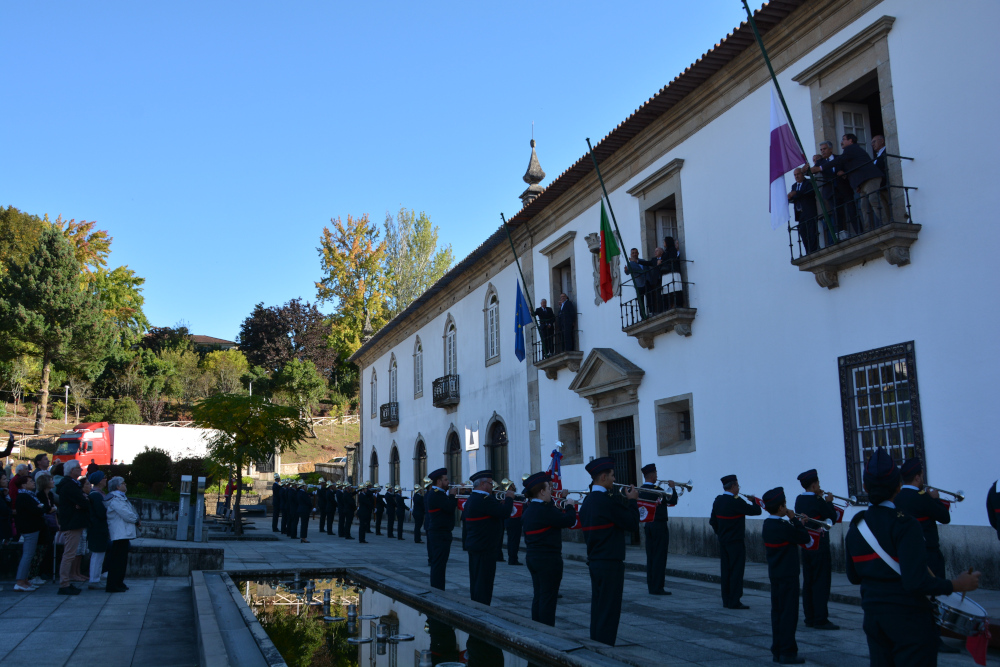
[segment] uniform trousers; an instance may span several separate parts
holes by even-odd
[[[506,520],[507,543],[507,560],[509,564],[515,564],[518,560],[518,554],[520,547],[522,532],[522,521],[520,517],[517,518],[510,518]]]
[[[797,575],[793,578],[770,578],[771,594],[771,621],[772,637],[771,652],[775,659],[784,656],[792,657],[797,655],[798,651],[795,636],[798,614],[799,583]]]
[[[938,627],[931,612],[917,613],[888,605],[880,609],[865,609],[863,625],[868,644],[871,667],[933,667],[937,665],[937,645],[939,641]]]
[[[647,561],[647,572],[646,576],[648,592],[652,594],[663,592],[665,584],[665,573],[669,542],[669,530],[666,522],[652,521],[644,524],[645,546]]]
[[[446,569],[451,547],[452,535],[449,531],[433,530],[428,532],[428,553],[430,564],[430,586],[444,591],[446,580]]]
[[[497,561],[490,551],[469,550],[469,567],[471,600],[487,605],[491,604],[495,579]]]
[[[531,616],[532,620],[551,626],[555,626],[555,617],[559,590],[563,573],[563,561],[561,555],[553,554],[530,554],[526,554],[526,565],[532,578],[533,590],[533,597],[531,609]]]
[[[327,520],[327,531],[326,531],[328,535],[333,535],[334,521],[337,514],[336,508],[328,513]]]
[[[319,507],[319,531],[324,532],[326,528],[327,514],[325,506],[325,503]]]
[[[375,535],[382,535],[382,524],[384,512],[375,512]]]
[[[745,541],[720,544],[721,586],[723,603],[725,607],[734,607],[740,603],[743,592],[743,586],[746,552]]]
[[[590,635],[591,639],[611,646],[615,646],[621,612],[624,581],[624,562],[616,560],[591,560],[588,564],[592,588]]]
[[[801,550],[803,579],[802,586],[802,599],[805,625],[809,626],[820,625],[828,622],[828,603],[831,585],[831,556],[829,544],[822,544],[816,551]]]
[[[421,531],[423,526],[424,520],[424,516],[421,514],[413,514],[414,524],[414,541],[418,543],[422,542],[421,535]]]
[[[276,505],[272,503],[272,530],[278,533],[279,529],[280,508]]]
[[[293,511],[289,519],[288,526],[288,530],[286,534],[292,539],[296,539],[297,537],[298,526],[301,519],[300,515],[297,511]]]
[[[300,516],[300,525],[301,523],[300,538],[302,539],[306,539],[308,534],[308,525],[310,517],[308,513]]]
[[[280,511],[280,533],[287,535],[288,533],[289,513],[286,509],[286,511]]]
[[[347,513],[344,517],[344,537],[347,539],[353,539],[351,532],[354,520],[354,513]]]
[[[394,511],[390,513],[387,519],[387,534],[388,538],[394,538],[395,515]]]
[[[370,514],[367,518],[363,515],[359,515],[359,542],[366,542],[366,536],[370,531]]]

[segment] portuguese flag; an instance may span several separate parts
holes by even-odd
[[[605,303],[613,297],[613,281],[610,264],[612,258],[619,255],[620,251],[617,244],[606,213],[603,198],[601,204],[599,272],[600,278],[600,296]]]

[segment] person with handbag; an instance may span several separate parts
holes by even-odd
[[[106,557],[108,573],[106,592],[115,593],[128,591],[128,586],[123,582],[127,567],[129,542],[137,536],[136,529],[139,524],[139,517],[126,496],[127,488],[124,478],[115,476],[108,483],[109,494],[104,501],[107,519],[110,544]]]

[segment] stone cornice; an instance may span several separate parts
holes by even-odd
[[[679,172],[683,166],[684,160],[680,158],[675,158],[628,190],[627,193],[635,197],[644,198],[646,193],[652,190]]]

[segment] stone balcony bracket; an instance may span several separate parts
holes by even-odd
[[[891,223],[881,227],[793,260],[792,264],[796,266],[802,271],[812,272],[818,285],[831,289],[839,286],[838,272],[848,268],[882,256],[890,264],[901,267],[910,263],[910,247],[917,239],[922,225],[906,223]]]
[[[553,380],[557,379],[559,370],[566,368],[575,373],[579,371],[583,356],[583,351],[567,351],[544,358],[534,362],[535,367],[544,371],[547,378]]]
[[[673,331],[686,338],[692,334],[692,326],[697,310],[693,308],[677,308],[651,316],[623,329],[627,335],[635,337],[643,349],[654,349],[654,338],[659,335]]]

